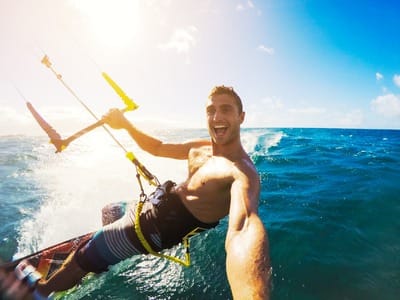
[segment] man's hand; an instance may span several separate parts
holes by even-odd
[[[36,286],[42,275],[36,271],[36,269],[25,261],[21,261],[17,266],[14,271],[8,272],[0,269],[0,299],[8,300],[47,299],[34,290]]]
[[[125,117],[123,113],[124,112],[118,109],[114,108],[108,111],[102,118],[103,122],[107,124],[114,129],[121,129],[125,128],[125,129],[129,126],[129,122]]]
[[[25,281],[19,280],[14,272],[10,272],[8,273],[0,269],[0,299],[9,300],[32,299],[32,290]]]

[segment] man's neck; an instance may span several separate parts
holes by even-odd
[[[231,142],[232,143],[222,145],[212,142],[212,152],[213,156],[221,156],[226,158],[234,162],[239,160],[243,158],[246,154],[241,143],[239,138],[239,140]]]

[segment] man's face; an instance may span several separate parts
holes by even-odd
[[[209,133],[214,143],[223,145],[229,143],[239,137],[240,131],[240,126],[244,119],[244,112],[239,112],[238,106],[236,104],[235,100],[232,96],[225,94],[216,95],[211,98],[207,100],[206,109]]]

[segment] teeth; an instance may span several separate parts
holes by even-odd
[[[215,134],[216,132],[217,136],[221,136],[224,135],[227,129],[227,126],[223,125],[216,125],[215,127],[214,125]]]

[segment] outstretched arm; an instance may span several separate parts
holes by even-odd
[[[195,148],[207,145],[210,145],[210,141],[204,140],[197,140],[184,143],[174,144],[169,143],[165,143],[156,138],[149,135],[143,132],[137,128],[131,123],[127,120],[121,111],[117,109],[111,109],[103,118],[104,122],[114,129],[125,129],[141,148],[147,152],[151,153],[152,155],[172,158],[177,159],[187,159],[189,152],[191,148]]]
[[[228,279],[234,299],[269,299],[271,270],[269,254],[269,248],[267,232],[257,213],[259,187],[258,178],[252,180],[245,176],[241,176],[244,178],[235,180],[232,186],[231,193],[231,204],[228,229],[225,246],[227,255],[226,260],[226,267]]]

